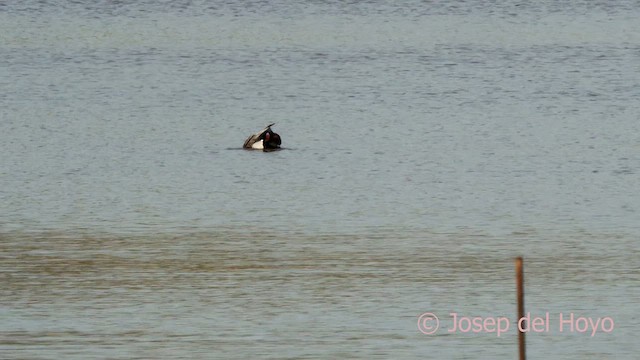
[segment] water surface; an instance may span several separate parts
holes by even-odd
[[[450,312],[479,316],[510,316],[514,313],[513,256],[525,255],[527,278],[527,307],[536,313],[574,312],[589,317],[613,317],[616,328],[609,334],[583,334],[554,331],[528,336],[530,356],[569,359],[633,358],[636,352],[639,247],[638,206],[640,58],[639,8],[633,2],[583,3],[547,2],[495,5],[473,2],[422,3],[360,2],[159,2],[143,1],[66,3],[28,1],[0,6],[0,308],[0,348],[7,358],[418,358],[513,358],[517,334],[421,334],[415,325],[419,314],[430,311],[447,320]],[[265,153],[238,150],[246,136],[273,122],[283,139],[284,151]]]

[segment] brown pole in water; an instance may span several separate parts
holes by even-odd
[[[516,265],[517,298],[517,302],[518,324],[520,324],[519,322],[524,316],[524,285],[523,262],[523,257],[517,257],[515,261]],[[525,341],[525,333],[518,328],[519,357],[519,360],[526,360]],[[527,322],[527,328],[529,325]]]

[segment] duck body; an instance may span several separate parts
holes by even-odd
[[[279,135],[271,130],[271,128],[275,123],[270,124],[261,131],[248,137],[243,144],[243,148],[247,149],[262,150],[266,152],[280,149],[281,139]]]

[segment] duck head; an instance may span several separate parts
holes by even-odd
[[[281,140],[280,135],[272,131],[269,126],[267,131],[263,133],[263,151],[271,151],[277,149],[279,149],[281,144]]]

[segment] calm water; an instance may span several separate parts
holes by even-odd
[[[635,2],[544,2],[489,5],[480,1],[429,3],[291,1],[253,2],[58,2],[24,1],[0,5],[0,350],[3,358],[398,358],[511,359],[517,357],[512,257],[525,255],[527,276],[527,307],[535,316],[550,312],[550,330],[527,335],[531,358],[580,359],[636,359],[640,284],[640,104],[640,6]],[[449,332],[451,311],[465,316],[510,317],[512,324],[507,334]],[[240,150],[244,138],[273,121],[286,149],[270,154]],[[580,317],[610,317],[616,324],[610,333],[559,332],[559,312]],[[440,316],[441,328],[432,336],[417,330],[418,316],[427,311]]]

